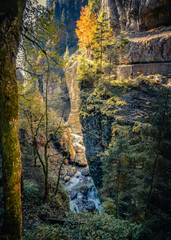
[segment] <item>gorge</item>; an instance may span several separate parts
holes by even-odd
[[[11,71],[9,66],[16,64],[16,54],[19,42],[17,33],[21,31],[21,23],[15,28],[16,18],[10,26],[9,21],[3,20],[3,24],[0,28],[3,38],[0,42],[2,49],[0,56],[0,99],[5,104],[0,104],[0,111],[4,113],[4,106],[9,107],[10,111],[0,117],[1,128],[0,153],[0,208],[0,239],[15,240],[44,240],[149,240],[169,240],[171,236],[169,227],[171,222],[170,215],[171,196],[170,192],[171,156],[170,148],[171,142],[171,98],[171,6],[169,0],[54,0],[41,1],[45,5],[39,5],[33,0],[28,0],[26,6],[23,19],[23,27],[16,68]],[[6,186],[9,179],[11,184],[16,173],[14,160],[10,172],[4,156],[13,157],[13,146],[17,145],[18,153],[18,160],[21,151],[22,165],[17,173],[22,176],[17,178],[18,187],[9,188],[13,193],[17,193],[22,203],[22,217],[20,212],[20,223],[10,218],[10,214],[6,215],[6,203],[10,200]],[[5,121],[11,119],[13,109],[16,115],[16,125],[10,121],[11,130],[19,131],[19,138],[20,148],[17,142],[18,134],[6,156],[3,151],[8,150],[5,140],[11,137],[3,128]],[[6,69],[13,76],[12,72],[17,73],[18,82],[12,81],[19,104],[13,104],[12,95],[4,97],[5,89],[12,91],[11,84],[6,88],[2,88],[5,78],[9,85],[7,71],[4,72],[3,67],[7,59],[9,64]],[[9,57],[4,58],[3,46],[7,46],[10,53]],[[11,221],[14,221],[20,232],[13,234],[13,225]],[[4,15],[7,3],[0,15],[4,19],[9,15]],[[12,31],[12,37],[6,38],[6,30]],[[13,40],[17,40],[17,46],[10,45]],[[18,8],[21,2],[16,0]],[[7,208],[11,213],[13,208]],[[22,223],[22,238],[21,236],[21,221]]]

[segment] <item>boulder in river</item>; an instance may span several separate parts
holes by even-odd
[[[64,179],[65,182],[68,182],[70,180],[70,176],[65,176]]]
[[[90,174],[89,170],[90,169],[86,168],[82,170],[81,174],[84,176],[89,176]]]
[[[75,164],[81,167],[86,167],[87,165],[87,160],[86,159],[84,151],[83,153],[81,153],[77,152],[75,160]]]
[[[83,195],[87,195],[88,191],[88,187],[86,186],[81,186],[79,189],[79,193],[80,191]]]
[[[77,196],[78,191],[73,189],[69,192],[70,200],[74,200]]]
[[[92,211],[96,209],[96,207],[94,201],[91,201],[91,200],[87,202],[85,206],[85,209],[89,211]]]
[[[76,167],[72,167],[70,170],[70,174],[69,174],[71,177],[74,176],[77,171],[77,168]]]
[[[85,204],[81,201],[79,199],[76,203],[76,207],[77,206],[79,211],[84,211],[85,209]]]
[[[75,175],[76,178],[79,178],[80,177],[80,173],[78,171]]]

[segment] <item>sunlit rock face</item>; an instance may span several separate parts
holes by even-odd
[[[169,7],[169,0],[150,0],[148,1],[144,0],[138,1],[140,0],[102,0],[102,8],[107,12],[109,17],[111,17],[111,21],[112,25],[117,31],[120,30],[124,30],[128,32],[135,32],[140,31],[149,30],[153,28],[158,27],[162,25],[166,25],[170,24],[170,21],[171,11]]]
[[[118,68],[118,75],[126,77],[131,76],[133,77],[142,74],[146,75],[153,74],[159,74],[168,75],[171,71],[171,27],[163,27],[153,30],[146,32],[136,34],[129,37],[130,41],[127,47],[127,52],[123,56],[120,62],[120,66]]]
[[[169,6],[169,0],[151,0],[147,1],[143,0],[102,0],[101,8],[107,13],[108,17],[110,17],[112,26],[117,36],[122,29],[128,33],[130,41],[128,45],[127,51],[120,60],[120,65],[118,69],[118,76],[129,77],[129,76],[133,77],[142,74],[146,75],[151,74],[169,74],[171,67],[171,55],[170,51],[171,41],[171,27],[168,25],[171,25],[171,10]]]
[[[66,72],[66,80],[67,86],[69,90],[69,96],[70,100],[71,108],[70,114],[67,123],[69,125],[71,125],[72,131],[74,133],[79,135],[80,133],[81,135],[81,125],[80,123],[78,111],[79,107],[79,98],[80,90],[78,86],[78,84],[76,80],[77,76],[77,68],[78,64],[77,62],[71,67],[67,67]]]
[[[79,117],[79,110],[80,96],[79,98],[80,90],[78,84],[76,80],[77,69],[78,63],[74,63],[71,67],[67,66],[66,69],[66,83],[68,88],[70,101],[70,112],[67,123],[65,124],[70,128],[67,130],[67,134],[64,134],[66,140],[64,141],[70,142],[69,144],[69,148],[71,151],[72,159],[72,163],[74,163],[79,166],[87,166],[87,162],[85,154],[85,149],[83,141],[82,128]]]

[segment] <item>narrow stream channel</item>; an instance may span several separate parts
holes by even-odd
[[[77,171],[74,176],[70,178],[70,181],[64,184],[64,185],[66,189],[69,193],[70,203],[70,210],[73,212],[78,213],[78,212],[87,210],[88,211],[95,211],[99,213],[101,212],[100,209],[101,204],[99,199],[97,190],[95,186],[92,178],[89,171],[88,167],[77,167]],[[82,136],[74,134],[72,134],[73,140],[73,145],[75,149],[79,147],[80,148],[85,152],[85,148],[83,144]]]

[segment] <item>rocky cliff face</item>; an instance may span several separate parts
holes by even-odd
[[[164,28],[159,28],[148,31],[135,34],[129,37],[130,41],[128,45],[127,52],[123,57],[118,68],[118,75],[121,76],[121,75],[125,77],[130,76],[134,77],[142,74],[146,75],[153,74],[162,74],[167,75],[171,73],[171,27],[162,27]]]
[[[166,92],[169,87],[169,81],[163,75],[168,77],[171,72],[171,54],[170,50],[171,40],[170,14],[169,1],[165,0],[152,0],[148,1],[142,0],[102,0],[102,7],[108,14],[111,19],[111,23],[117,35],[122,30],[128,31],[130,41],[128,45],[127,50],[120,58],[120,64],[118,67],[118,76],[129,77],[135,77],[142,74],[147,75],[154,84],[154,88],[161,84],[161,88]],[[112,138],[112,125],[116,120],[122,125],[123,118],[126,125],[132,126],[136,124],[137,118],[144,118],[153,115],[153,110],[149,106],[157,101],[157,94],[147,82],[140,78],[140,83],[135,87],[133,81],[130,90],[121,97],[121,102],[126,100],[127,104],[122,106],[116,101],[113,103],[109,101],[109,96],[97,98],[93,93],[94,89],[84,89],[80,91],[76,82],[77,63],[71,65],[68,71],[68,78],[67,83],[70,95],[71,105],[71,111],[68,122],[69,124],[73,124],[74,131],[78,132],[82,131],[84,139],[84,143],[86,150],[86,155],[92,176],[95,182],[96,186],[101,187],[102,183],[102,179],[101,158],[100,153],[102,153],[108,148]],[[98,90],[103,92],[104,89]],[[155,76],[150,77],[151,74]],[[121,115],[119,120],[119,115]]]
[[[70,154],[70,160],[72,164],[75,164],[81,167],[86,166],[87,166],[87,162],[85,154],[85,148],[83,142],[82,128],[79,117],[80,96],[80,90],[78,86],[78,84],[76,80],[77,74],[77,70],[78,62],[74,60],[74,64],[68,64],[65,70],[66,72],[66,83],[69,91],[70,105],[70,112],[68,120],[65,124],[69,127],[68,128],[63,135],[63,139],[62,141],[65,148],[69,150]]]
[[[135,32],[140,31],[149,30],[155,27],[158,27],[163,25],[167,25],[171,23],[171,12],[169,0],[148,0],[150,1],[142,0],[102,0],[102,8],[107,12],[109,17],[111,18],[111,22],[113,27],[118,30],[124,30],[128,32]]]
[[[170,4],[168,0],[151,0],[147,1],[143,0],[102,0],[102,7],[107,13],[111,20],[111,24],[117,35],[122,29],[128,33],[130,41],[128,45],[128,51],[121,60],[121,65],[118,69],[118,75],[126,77],[129,76],[136,76],[142,74],[148,75],[149,74],[169,74],[171,71],[171,52],[170,48],[171,42],[171,29],[169,26],[171,23],[171,9]]]
[[[168,112],[164,123],[159,122],[159,119],[162,119],[162,115],[165,108],[169,109],[170,103],[168,97],[170,93],[170,84],[167,78],[156,75],[155,76],[139,77],[130,81],[123,80],[122,83],[119,79],[114,85],[110,85],[109,89],[99,88],[95,91],[91,89],[82,89],[80,97],[82,101],[80,108],[80,118],[84,138],[84,142],[86,150],[86,155],[91,173],[96,186],[100,188],[102,187],[102,177],[105,172],[102,172],[102,164],[103,154],[109,154],[105,151],[113,145],[117,144],[116,140],[119,136],[122,141],[124,148],[123,150],[118,150],[124,153],[130,144],[134,145],[138,140],[132,136],[134,128],[149,129],[158,121],[156,129],[164,128],[163,133],[163,137],[167,143],[164,146],[162,142],[161,149],[160,148],[162,159],[169,155],[169,145],[170,140],[169,135],[169,114]],[[152,145],[158,142],[158,134],[156,134],[150,144]],[[144,149],[139,149],[139,154],[143,153]],[[110,168],[107,173],[110,180]],[[126,133],[128,128],[131,133]],[[146,136],[141,138],[144,139],[148,137]],[[116,160],[115,156],[112,157]],[[110,181],[115,181],[114,179]]]

